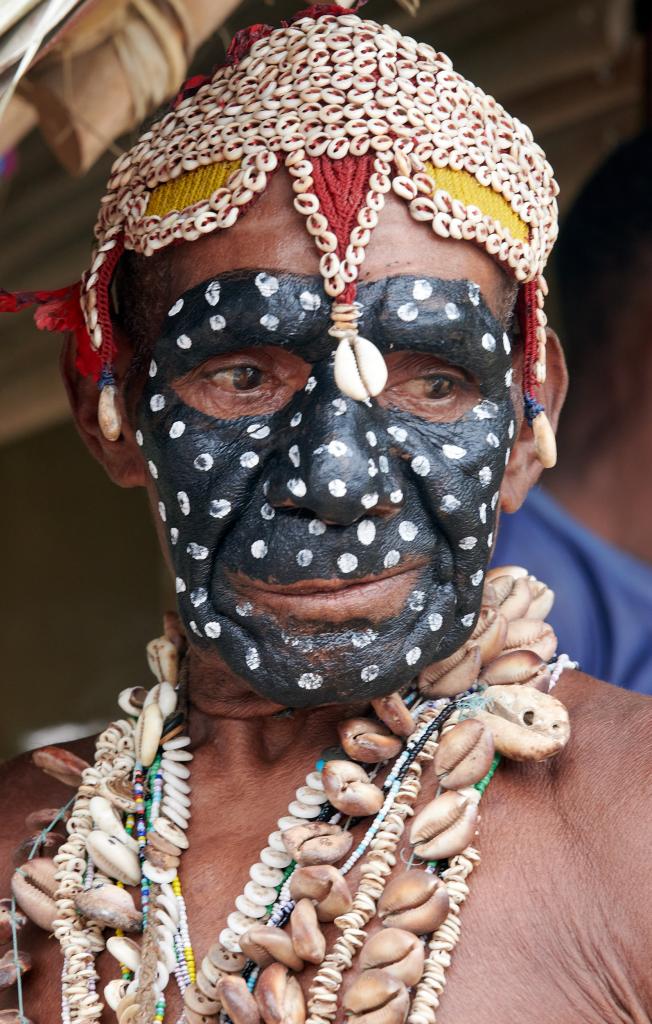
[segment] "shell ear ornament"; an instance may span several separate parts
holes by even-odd
[[[117,389],[114,383],[108,383],[101,388],[98,406],[98,422],[101,432],[107,441],[117,441],[121,434],[122,426],[121,415],[118,408],[117,397]]]
[[[557,447],[555,434],[546,413],[542,409],[534,418],[531,425],[533,433],[535,450],[538,458],[544,468],[549,469],[555,467],[557,460]]]
[[[377,347],[369,340],[352,332],[343,332],[335,355],[334,368],[335,380],[341,392],[346,396],[362,402],[378,395],[382,392],[387,382],[388,372],[384,357]]]

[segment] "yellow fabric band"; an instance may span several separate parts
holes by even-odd
[[[151,194],[145,216],[156,216],[163,217],[173,211],[181,211],[199,201],[208,199],[215,190],[224,186],[232,173],[240,168],[240,160],[215,163],[186,173],[175,179],[158,186]]]
[[[472,174],[466,171],[435,167],[431,162],[426,162],[425,167],[426,173],[433,179],[436,188],[448,192],[451,197],[467,205],[474,205],[483,213],[506,228],[514,239],[524,242],[528,240],[529,228],[512,209],[507,200],[489,186],[481,185]]]

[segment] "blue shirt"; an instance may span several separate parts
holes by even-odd
[[[560,650],[579,662],[581,670],[595,677],[644,694],[652,695],[652,567],[608,544],[571,517],[547,494],[536,487],[529,495],[521,509],[513,515],[503,514],[492,564],[496,566],[511,564],[521,565],[555,591],[556,599],[548,619],[558,636]]]

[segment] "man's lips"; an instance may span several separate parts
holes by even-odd
[[[358,619],[380,622],[391,618],[400,613],[410,593],[416,586],[426,561],[415,561],[377,575],[347,580],[343,579],[305,580],[282,584],[265,582],[237,573],[230,574],[230,581],[238,595],[250,601],[256,610],[270,612],[280,621],[299,620],[335,623],[342,623]]]

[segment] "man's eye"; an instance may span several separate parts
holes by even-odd
[[[227,390],[232,390],[242,392],[253,390],[261,386],[264,378],[264,372],[256,366],[236,366],[221,369],[210,374],[210,381]]]
[[[426,390],[427,397],[435,399],[443,399],[449,397],[454,392],[455,383],[451,378],[440,375],[436,375],[425,378]]]

